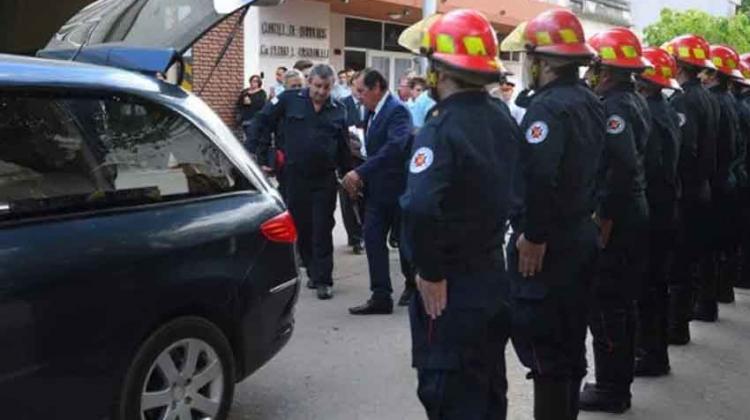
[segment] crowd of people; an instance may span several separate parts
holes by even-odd
[[[266,103],[259,76],[253,76],[239,100],[248,147],[264,171],[274,176],[298,228],[301,263],[320,300],[333,297],[333,227],[337,196],[353,253],[366,252],[372,294],[364,304],[348,309],[352,315],[389,314],[393,311],[388,245],[398,249],[405,288],[398,303],[410,306],[413,364],[418,372],[418,395],[430,419],[504,419],[507,408],[504,350],[509,339],[534,382],[535,419],[576,419],[579,409],[619,413],[630,409],[633,377],[666,375],[671,371],[667,346],[690,343],[690,321],[716,322],[719,302],[733,302],[733,287],[750,287],[750,237],[747,138],[750,134],[750,55],[739,56],[730,46],[710,45],[698,35],[683,35],[660,47],[643,48],[635,34],[624,28],[608,29],[587,39],[576,15],[560,9],[543,13],[515,30],[502,45],[504,51],[525,53],[526,88],[518,94],[498,58],[499,47],[492,25],[475,10],[456,10],[406,29],[422,33],[417,44],[403,46],[429,59],[429,69],[421,76],[411,72],[400,79],[395,93],[390,93],[388,80],[376,69],[335,72],[329,65],[298,61],[292,70],[280,67]],[[585,339],[592,331],[596,382],[580,387],[587,371]]]

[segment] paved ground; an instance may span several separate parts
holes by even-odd
[[[392,316],[355,317],[348,315],[347,308],[363,302],[369,296],[365,257],[348,254],[342,229],[337,225],[336,242],[335,298],[330,302],[317,301],[309,290],[303,290],[297,309],[297,327],[291,342],[273,361],[237,387],[231,420],[310,420],[314,419],[337,420],[393,420],[425,418],[415,394],[416,378],[410,365],[408,317],[404,308],[398,308]],[[665,378],[644,380],[638,379],[634,387],[633,410],[622,416],[581,414],[581,420],[619,418],[626,419],[735,420],[750,419],[750,293],[738,291],[738,301],[732,305],[721,305],[721,322],[714,324],[692,324],[694,342],[689,346],[671,349],[673,374]],[[531,386],[510,347],[507,353],[510,404],[508,419],[532,419],[532,399]],[[391,252],[393,279],[399,279],[396,252]],[[399,294],[402,287],[399,283],[396,288]]]

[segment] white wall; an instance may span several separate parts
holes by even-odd
[[[345,16],[340,14],[330,13],[330,44],[331,54],[329,62],[337,71],[344,68],[345,33]],[[336,49],[340,50],[341,54],[336,56],[334,52]]]
[[[728,17],[735,14],[736,7],[741,0],[631,0],[631,12],[635,29],[641,31],[647,26],[658,21],[660,13],[663,8],[669,8],[681,11],[692,9],[700,10],[711,14],[715,16],[721,16]]]
[[[274,82],[274,76],[276,68],[282,65],[290,69],[296,61],[302,57],[296,56],[297,47],[303,47],[325,49],[330,49],[331,27],[330,5],[326,3],[306,0],[287,0],[284,4],[274,7],[252,7],[246,18],[245,25],[245,84],[250,75],[264,73],[264,89],[272,86]],[[280,23],[288,25],[295,25],[298,30],[300,26],[309,26],[319,28],[325,28],[328,34],[327,39],[314,39],[266,34],[262,34],[261,28],[263,23]],[[261,56],[261,48],[263,46],[289,46],[295,52],[295,56],[285,57],[277,57]],[[312,59],[314,63],[328,63],[330,59]]]

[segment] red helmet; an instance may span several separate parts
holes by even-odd
[[[740,61],[739,66],[740,71],[743,75],[743,79],[740,79],[734,80],[738,83],[746,87],[750,87],[750,65],[748,64],[744,61]]]
[[[664,47],[668,52],[674,56],[677,61],[705,69],[717,69],[710,59],[710,47],[707,41],[702,37],[695,35],[682,35],[666,43]]]
[[[675,59],[666,51],[660,48],[648,47],[643,52],[643,57],[650,61],[654,67],[646,69],[641,75],[642,78],[660,86],[665,88],[678,90],[680,87],[679,83],[674,78],[677,73],[677,65]]]
[[[591,58],[595,57],[595,52],[586,42],[582,25],[578,18],[568,9],[553,9],[540,14],[526,24],[524,33],[526,51],[535,53],[574,58]]]
[[[710,48],[710,52],[711,60],[716,67],[718,71],[730,77],[737,79],[743,79],[743,76],[739,69],[740,58],[736,51],[730,47],[721,45],[712,45]]]
[[[422,47],[427,50],[431,58],[460,70],[482,73],[490,75],[500,75],[503,70],[502,65],[498,57],[498,42],[496,32],[486,18],[478,11],[467,9],[457,9],[438,17],[424,34],[422,41]]]
[[[631,30],[624,28],[613,28],[598,33],[589,40],[590,45],[597,51],[599,62],[604,65],[618,68],[638,70],[643,70],[653,66],[650,62],[642,56],[642,49],[641,44],[637,36]]]

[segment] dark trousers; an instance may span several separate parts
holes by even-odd
[[[713,223],[711,215],[711,206],[709,202],[691,197],[684,197],[678,204],[679,215],[678,228],[678,239],[676,255],[672,273],[669,277],[669,297],[670,301],[669,328],[674,331],[688,331],[688,325],[692,317],[693,304],[695,299],[694,287],[700,283],[699,279],[712,276],[715,272],[715,266],[710,247]]]
[[[668,285],[674,261],[676,240],[677,235],[676,226],[659,226],[652,222],[650,233],[649,258],[647,274],[642,297],[638,302],[638,322],[637,357],[646,359],[660,364],[669,365],[668,348],[668,314],[669,300]]]
[[[344,226],[347,233],[348,241],[348,245],[352,246],[361,244],[363,240],[363,213],[362,208],[363,200],[356,201],[352,199],[346,191],[340,190],[339,193],[340,209]]]
[[[703,305],[715,306],[718,295],[733,296],[733,288],[739,274],[740,262],[740,246],[742,238],[742,217],[740,195],[735,191],[728,192],[716,190],[712,198],[712,219],[715,227],[713,239],[711,243],[712,255],[714,263],[714,272],[710,275],[702,276],[697,286],[697,299]]]
[[[298,234],[298,248],[302,259],[314,284],[319,285],[332,285],[333,257],[333,246],[332,231],[335,225],[334,214],[336,203],[337,184],[335,174],[331,173],[327,175],[313,178],[288,170],[285,176],[288,206],[297,228]]]
[[[739,287],[750,288],[750,187],[747,187],[741,190],[740,201],[741,216],[740,217],[741,232],[740,247],[740,275],[736,285]]]
[[[390,277],[389,258],[389,252],[387,244],[387,236],[390,229],[393,225],[398,211],[398,203],[386,204],[377,203],[372,200],[367,200],[365,212],[364,229],[364,236],[370,279],[370,284],[373,300],[390,301],[393,290]]]
[[[590,289],[595,271],[598,251],[596,226],[589,220],[581,222],[566,231],[554,234],[548,242],[542,272],[530,278],[523,278],[518,272],[518,254],[515,245],[519,233],[514,234],[507,248],[509,275],[511,279],[512,313],[513,322],[512,341],[517,354],[523,365],[528,368],[535,383],[535,418],[542,419],[554,418],[564,420],[577,418],[580,384],[587,371],[585,339],[587,331],[587,317],[590,298]],[[555,405],[555,410],[562,409],[565,413],[544,414],[543,406],[550,404],[550,399],[562,402]],[[556,387],[548,387],[548,383],[556,383]]]
[[[410,322],[412,334],[413,364],[418,374],[418,396],[430,420],[505,420],[507,408],[507,385],[504,354],[510,328],[509,312],[507,304],[507,286],[503,268],[471,273],[448,273],[448,302],[446,310],[436,320],[432,320],[425,314],[421,298],[413,299],[410,306]]]
[[[511,290],[513,318],[513,343],[520,360],[531,372],[531,377],[548,377],[581,380],[586,374],[585,345],[590,289],[596,267],[597,247],[596,227],[590,220],[548,241],[542,272],[530,278],[523,278],[518,271],[518,255],[515,245],[518,234],[514,234],[508,247],[508,268],[512,286]]]
[[[615,220],[609,243],[602,252],[599,267],[599,273],[595,283],[592,310],[589,317],[589,324],[593,337],[593,345],[597,388],[630,398],[630,388],[634,375],[636,323],[636,303],[643,293],[643,284],[647,266],[649,237],[648,210],[646,207],[642,221],[622,222]]]

